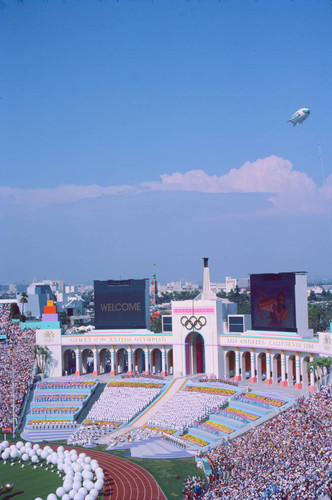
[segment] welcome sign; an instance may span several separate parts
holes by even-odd
[[[114,281],[110,280],[106,281],[94,281],[95,305],[95,327],[98,329],[124,329],[145,328],[149,328],[148,319],[149,304],[148,295],[148,285],[147,280],[130,280]]]

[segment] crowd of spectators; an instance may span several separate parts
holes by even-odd
[[[214,479],[204,493],[197,497],[192,490],[188,497],[188,490],[184,498],[199,498],[206,500],[222,499],[261,500],[268,498],[278,500],[292,500],[296,499],[311,500],[332,498],[332,385],[324,388],[306,400],[302,400],[293,408],[280,414],[271,420],[240,437],[207,452],[205,456],[212,465],[214,472]]]
[[[21,330],[19,321],[13,323],[10,319],[10,307],[6,304],[0,304],[0,335],[7,337],[0,340],[0,378],[1,382],[0,401],[0,427],[8,427],[13,425],[13,419],[16,427],[24,399],[24,398],[32,381],[34,362],[35,331],[27,328]]]
[[[217,409],[223,406],[227,400],[224,396],[216,395],[209,393],[204,393],[184,391],[180,391],[171,398],[149,421],[147,425],[154,427],[168,429],[173,429],[183,431],[189,427],[194,425],[194,423],[201,420]]]

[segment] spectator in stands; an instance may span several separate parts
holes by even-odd
[[[1,389],[0,394],[0,427],[5,427],[12,426],[13,420],[16,427],[24,398],[32,381],[34,362],[35,331],[28,329],[20,329],[20,322],[13,322],[9,319],[10,309],[8,304],[0,305],[0,334],[5,334],[8,340],[0,342],[0,357],[1,361],[0,370]]]

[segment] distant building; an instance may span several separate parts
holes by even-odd
[[[56,292],[56,301],[58,312],[66,312],[68,316],[73,316],[82,315],[84,312],[84,301],[79,295],[71,293]]]
[[[174,281],[166,284],[167,285],[162,285],[158,284],[158,293],[159,297],[162,293],[170,293],[186,291],[194,291],[199,290],[199,285],[186,281],[185,282],[181,281]]]
[[[47,301],[56,299],[54,295],[49,284],[43,284],[35,283],[30,285],[27,289],[27,293],[28,295],[27,299],[28,301],[25,305],[24,310],[26,314],[30,312],[32,317],[41,318],[44,310],[44,307],[47,306]],[[18,302],[20,301],[20,295],[17,296]]]
[[[248,278],[243,278],[235,279],[237,278],[226,277],[226,285],[225,289],[226,293],[228,293],[236,289],[236,286],[242,293],[242,291],[249,290],[250,286],[250,279]]]

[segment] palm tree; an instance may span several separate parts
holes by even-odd
[[[22,304],[22,316],[24,313],[24,303],[25,305],[28,301],[28,295],[25,291],[21,292],[21,297],[19,302]]]
[[[331,357],[323,356],[319,356],[319,357],[315,359],[311,362],[308,362],[307,367],[308,373],[312,372],[314,373],[316,378],[318,378],[318,367],[320,370],[322,376],[323,373],[323,368],[326,368],[327,373],[329,372],[329,368],[332,363],[332,359]]]

